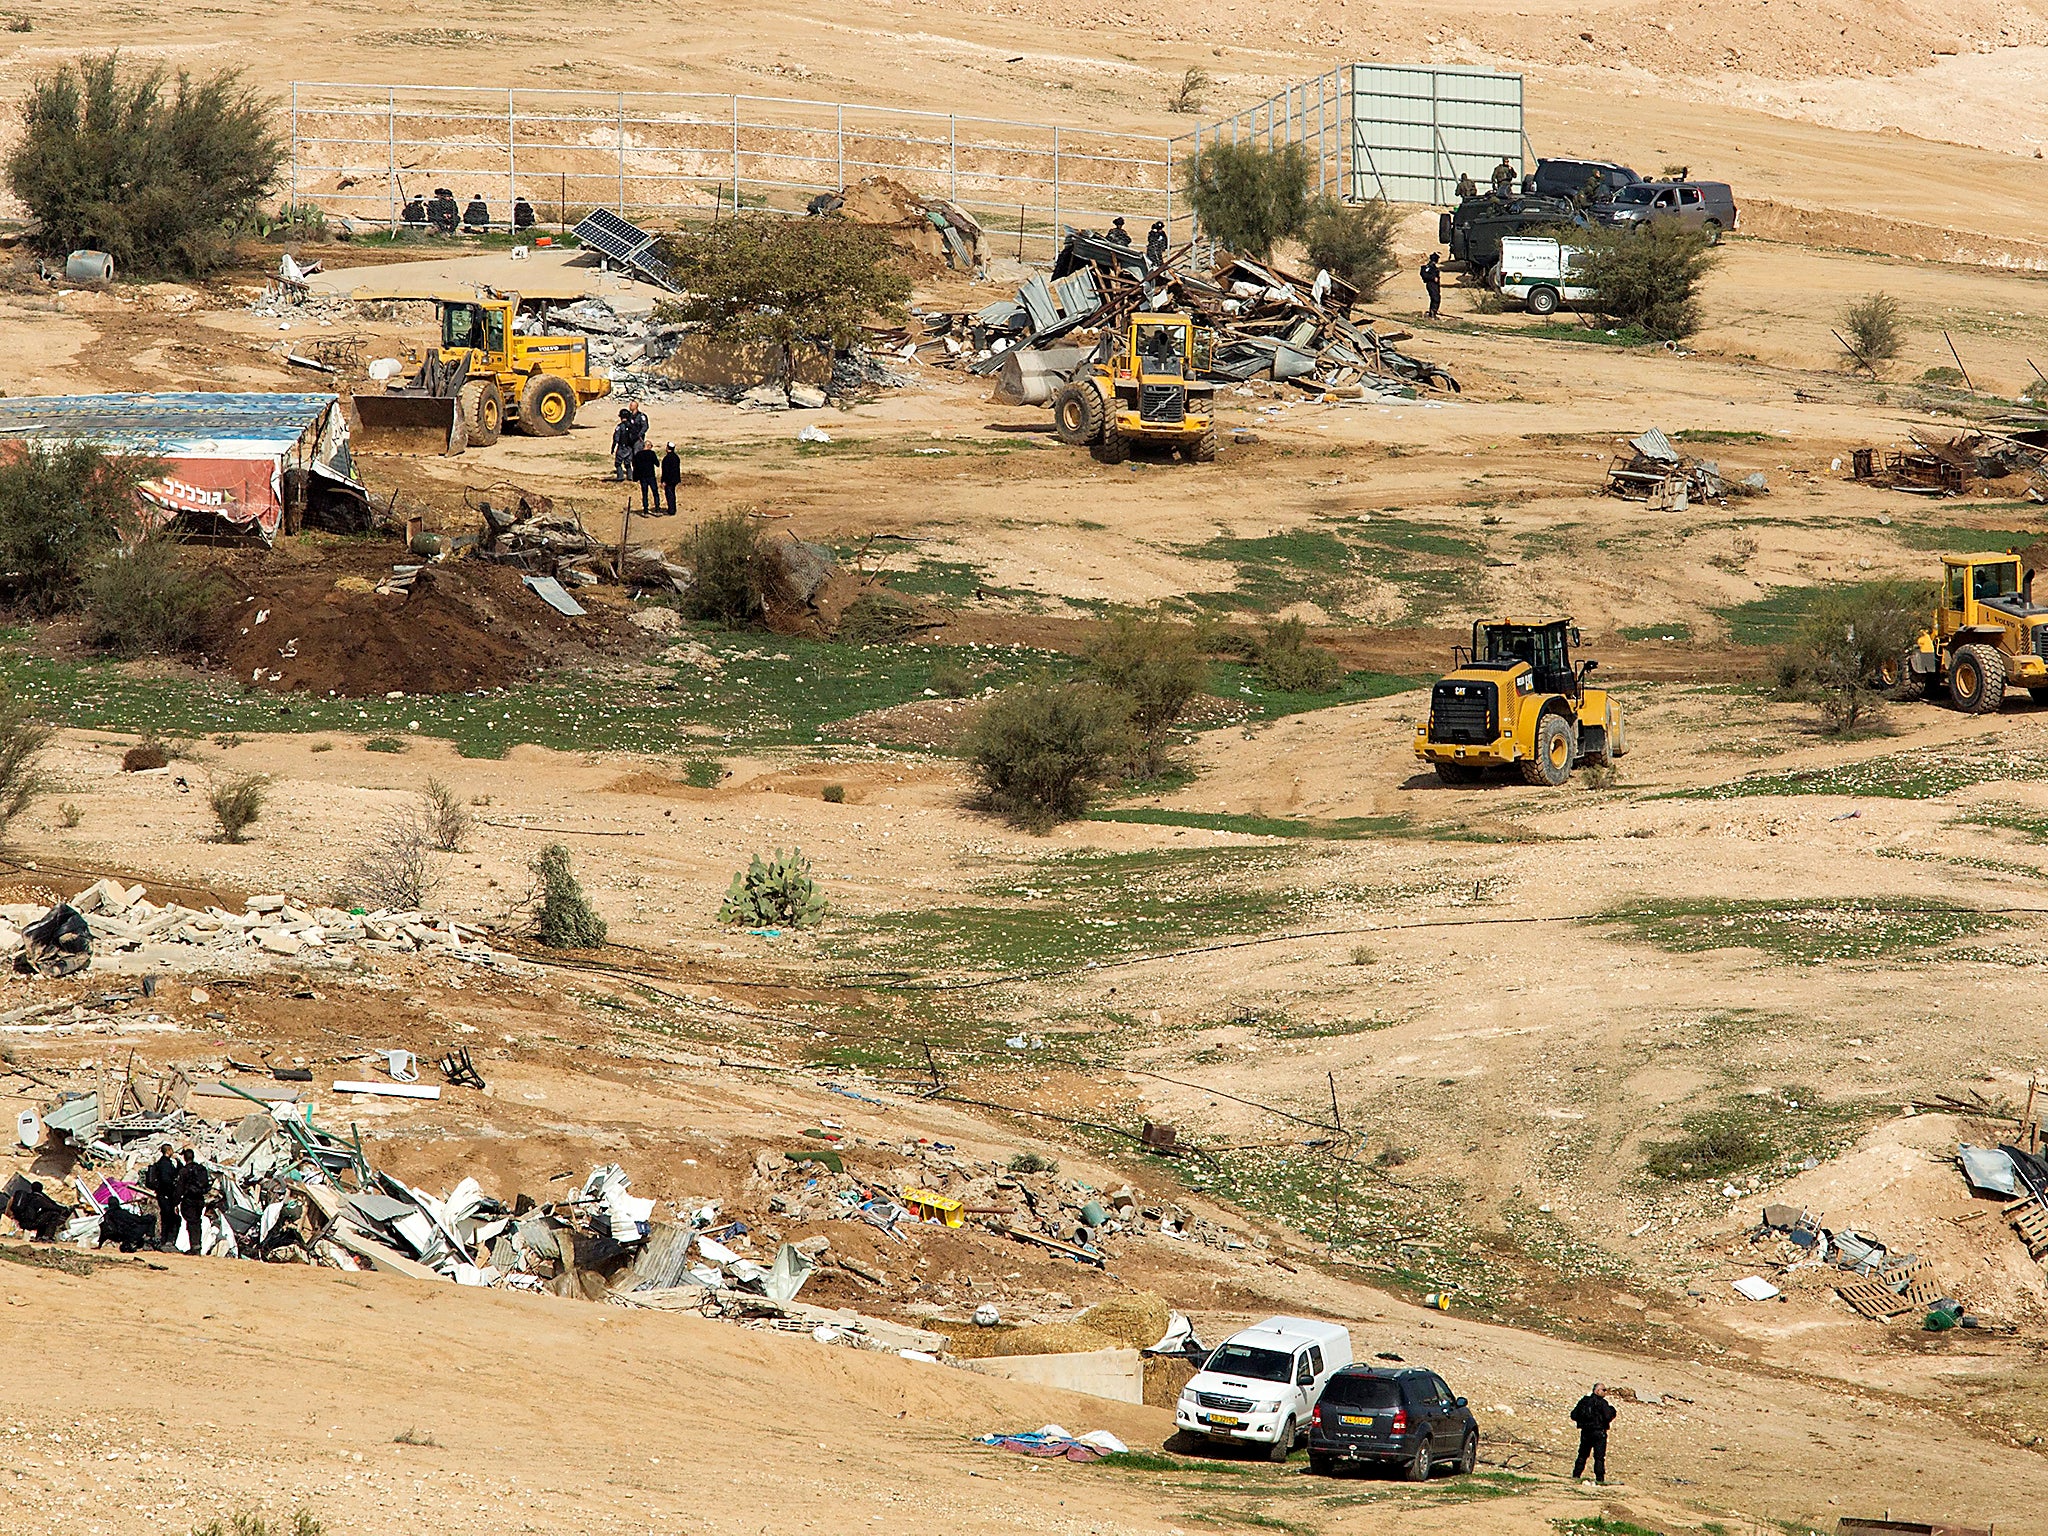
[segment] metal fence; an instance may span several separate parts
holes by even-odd
[[[1454,201],[1461,174],[1484,186],[1502,157],[1524,169],[1528,145],[1523,126],[1522,76],[1470,69],[1349,64],[1333,70],[1173,142],[1177,158],[1185,164],[1213,142],[1252,142],[1268,147],[1298,143],[1310,154],[1319,191],[1356,202],[1373,199],[1439,205]]]
[[[496,222],[508,222],[513,198],[525,197],[543,224],[569,224],[595,206],[638,220],[704,220],[743,206],[797,212],[813,196],[880,174],[926,196],[945,196],[983,222],[989,249],[1043,259],[1054,251],[1062,225],[1101,225],[1119,214],[1141,229],[1160,218],[1181,239],[1193,231],[1186,209],[1177,205],[1175,144],[1167,139],[990,118],[791,99],[691,93],[619,93],[299,82],[290,92],[289,200],[366,221],[396,224],[408,199],[447,186],[460,201],[483,195]]]

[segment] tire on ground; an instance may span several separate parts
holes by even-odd
[[[494,379],[474,379],[464,384],[459,397],[459,408],[466,430],[469,445],[479,447],[492,445],[500,438],[504,416],[504,397]]]
[[[1474,765],[1456,762],[1439,761],[1434,764],[1436,774],[1442,784],[1448,787],[1466,786],[1478,782],[1482,771]]]
[[[1961,648],[1953,655],[1950,671],[1950,692],[1956,707],[1968,713],[1986,714],[1996,712],[2002,705],[2007,673],[2004,656],[1992,646],[1973,644]]]
[[[1055,432],[1060,441],[1068,446],[1081,447],[1093,445],[1102,437],[1106,418],[1106,411],[1101,395],[1091,384],[1069,382],[1054,395],[1053,408]]]
[[[1131,457],[1132,445],[1112,424],[1104,429],[1100,440],[1091,447],[1091,454],[1096,460],[1105,464],[1122,464]]]
[[[518,425],[523,434],[536,437],[558,436],[568,431],[575,421],[577,401],[574,391],[562,378],[548,374],[537,374],[528,381],[521,395]]]
[[[1529,312],[1539,316],[1548,316],[1557,312],[1560,300],[1558,292],[1548,287],[1540,286],[1532,289],[1527,302]]]
[[[1565,784],[1569,779],[1577,751],[1577,745],[1571,723],[1563,714],[1554,711],[1543,716],[1537,727],[1533,755],[1518,764],[1525,782],[1532,785],[1555,787]]]
[[[1297,1422],[1291,1415],[1286,1420],[1279,1435],[1272,1444],[1267,1453],[1268,1459],[1275,1463],[1284,1463],[1291,1455],[1296,1437]]]

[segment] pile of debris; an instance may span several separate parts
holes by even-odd
[[[2005,1143],[1994,1149],[1959,1144],[1958,1163],[1973,1192],[2006,1201],[2001,1213],[2035,1260],[2048,1264],[2048,1159],[2044,1161],[2040,1123],[2030,1116],[2023,1119],[2018,1144]]]
[[[1748,497],[1769,494],[1765,477],[1759,470],[1736,480],[1725,477],[1716,461],[1693,459],[1683,454],[1661,430],[1653,428],[1628,441],[1631,457],[1625,462],[1618,457],[1610,469],[1607,491],[1625,499],[1645,501],[1651,510],[1684,510],[1695,500],[1725,501],[1730,496]]]
[[[1888,449],[1858,448],[1850,455],[1853,479],[1906,493],[1931,496],[1951,496],[1997,488],[1996,483],[2020,480],[2018,489],[2035,501],[2048,501],[2048,429],[2031,422],[2004,434],[1970,430],[1942,441],[1916,432],[1909,435],[1910,446]]]
[[[1457,382],[1446,369],[1398,350],[1407,333],[1385,333],[1352,314],[1358,297],[1354,288],[1324,272],[1311,281],[1273,266],[1226,255],[1205,270],[1196,270],[1187,247],[1155,263],[1130,246],[1086,231],[1070,231],[1049,277],[1033,276],[1015,295],[974,313],[919,313],[922,336],[877,337],[904,358],[1003,377],[1002,395],[1017,403],[1044,403],[1049,373],[1064,379],[1101,337],[1116,331],[1138,312],[1188,313],[1214,339],[1200,376],[1219,381],[1271,380],[1325,393],[1412,395],[1417,386],[1457,391]]]
[[[971,273],[983,264],[983,231],[980,222],[957,204],[941,198],[923,196],[884,176],[870,176],[839,191],[818,194],[806,209],[811,216],[838,216],[862,225],[886,231],[894,245],[925,264]]]
[[[71,975],[92,966],[119,971],[213,967],[232,957],[342,963],[342,950],[408,955],[420,953],[490,965],[515,964],[510,956],[491,948],[478,931],[420,911],[346,911],[326,906],[302,908],[281,894],[251,896],[240,914],[215,906],[200,909],[148,900],[145,887],[104,878],[71,900],[48,907],[19,904],[0,906],[0,960],[45,978]]]
[[[1778,1268],[1783,1275],[1827,1265],[1845,1274],[1830,1279],[1831,1287],[1841,1299],[1865,1317],[1884,1322],[1912,1312],[1926,1313],[1932,1327],[1980,1326],[1961,1301],[1947,1294],[1926,1256],[1895,1252],[1874,1235],[1850,1229],[1832,1231],[1821,1225],[1823,1217],[1799,1207],[1772,1203],[1764,1208],[1760,1225],[1752,1233],[1751,1244],[1780,1243]],[[1770,1299],[1756,1293],[1759,1287],[1774,1296],[1777,1289],[1753,1276],[1754,1286],[1739,1281],[1737,1288],[1753,1299]]]

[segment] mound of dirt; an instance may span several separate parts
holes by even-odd
[[[560,615],[523,584],[518,571],[480,561],[460,559],[421,570],[405,593],[379,594],[374,583],[389,574],[389,564],[356,558],[295,565],[255,558],[233,561],[224,572],[239,594],[210,656],[215,665],[262,689],[351,697],[468,692],[512,685],[550,667],[634,654],[645,642],[622,617],[589,600],[582,618]]]

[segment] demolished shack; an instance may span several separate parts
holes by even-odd
[[[369,523],[368,493],[354,476],[346,411],[334,394],[170,392],[0,398],[0,442],[87,443],[112,451],[149,457],[163,467],[141,487],[146,521],[160,527],[174,525],[185,535],[271,541],[306,526],[346,532],[363,530]]]

